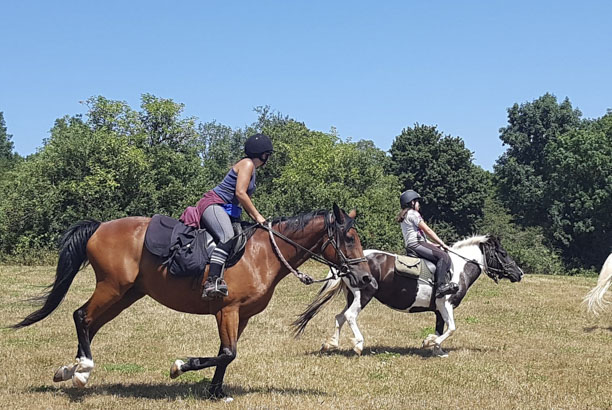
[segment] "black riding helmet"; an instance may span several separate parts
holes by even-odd
[[[407,208],[409,207],[411,202],[416,199],[422,199],[422,198],[418,193],[413,190],[408,190],[404,192],[403,192],[400,197],[400,204],[402,209]]]
[[[271,141],[269,137],[263,134],[259,133],[249,137],[245,143],[244,149],[246,156],[252,159],[257,158],[262,159],[263,154],[273,152],[273,146]]]

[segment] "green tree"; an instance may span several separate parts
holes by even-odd
[[[14,166],[17,161],[19,156],[13,152],[14,147],[14,143],[10,140],[12,140],[12,135],[8,134],[3,112],[0,112],[0,180],[4,174]]]
[[[145,95],[139,112],[132,111],[127,104],[96,97],[87,100],[89,110],[86,120],[77,115],[57,120],[41,150],[24,161],[2,187],[2,199],[0,203],[0,248],[6,254],[25,254],[32,249],[51,249],[62,231],[78,220],[88,218],[107,220],[126,216],[162,213],[178,217],[186,205],[191,204],[201,170],[201,160],[197,148],[197,135],[194,118],[181,119],[182,105]]]
[[[472,163],[472,153],[466,149],[462,140],[456,137],[445,136],[433,126],[415,124],[414,128],[405,128],[392,144],[390,151],[391,157],[388,168],[390,173],[397,176],[403,190],[414,189],[424,198],[423,214],[425,219],[439,225],[445,226],[445,239],[451,241],[473,232],[475,223],[481,218],[486,192],[489,187],[489,179],[486,172]],[[399,211],[399,198],[394,198],[397,207]]]
[[[508,125],[500,130],[500,139],[508,148],[495,165],[494,169],[501,200],[519,220],[523,225],[540,225],[543,221],[547,221],[546,190],[546,185],[550,175],[545,163],[545,150],[548,144],[557,139],[559,135],[575,129],[580,125],[580,111],[573,109],[571,103],[567,98],[559,104],[555,96],[547,94],[532,102],[520,105],[514,104],[508,111]]]
[[[549,235],[556,245],[564,250],[565,257],[574,265],[589,267],[601,265],[612,249],[612,117],[611,113],[594,122],[589,123],[587,127],[562,134],[547,146],[545,151],[545,164],[549,171],[546,188],[546,198],[544,202],[548,212],[549,226]]]

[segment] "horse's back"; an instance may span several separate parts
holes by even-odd
[[[144,236],[151,218],[145,217],[127,217],[102,223],[89,240],[87,246],[87,252],[88,258],[94,269],[98,280],[104,280],[103,276],[112,275],[119,275],[118,282],[133,282],[138,273],[138,269],[143,252]]]

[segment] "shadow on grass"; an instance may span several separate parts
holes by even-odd
[[[163,383],[151,384],[153,383],[113,384],[94,385],[82,389],[71,387],[39,386],[29,389],[30,392],[39,393],[64,393],[73,402],[82,402],[86,397],[97,396],[109,396],[161,400],[183,399],[210,400],[208,392],[209,381],[204,380],[200,382],[194,382],[170,384]],[[245,388],[226,383],[224,390],[229,397],[241,396],[253,393],[269,393],[287,395],[305,395],[328,396],[329,394],[321,390],[265,387],[253,387]]]
[[[590,327],[584,327],[583,330],[588,333],[591,333],[596,330],[600,330],[612,332],[612,326],[605,327],[597,326],[592,326]]]
[[[393,355],[408,356],[418,356],[425,359],[433,358],[437,358],[437,356],[432,356],[432,348],[405,347],[389,346],[375,345],[377,346],[366,347],[363,351],[361,356]],[[317,356],[322,356],[333,355],[349,357],[357,357],[357,354],[351,349],[339,349],[325,352],[317,351],[310,352],[306,354]],[[478,352],[482,352],[484,350],[477,348],[462,348],[458,349],[454,348],[448,348],[444,347],[443,349],[448,353],[459,350],[466,350]]]

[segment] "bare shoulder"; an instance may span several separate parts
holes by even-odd
[[[234,165],[234,171],[238,173],[242,171],[248,173],[252,173],[254,166],[252,159],[248,158],[243,158]]]

